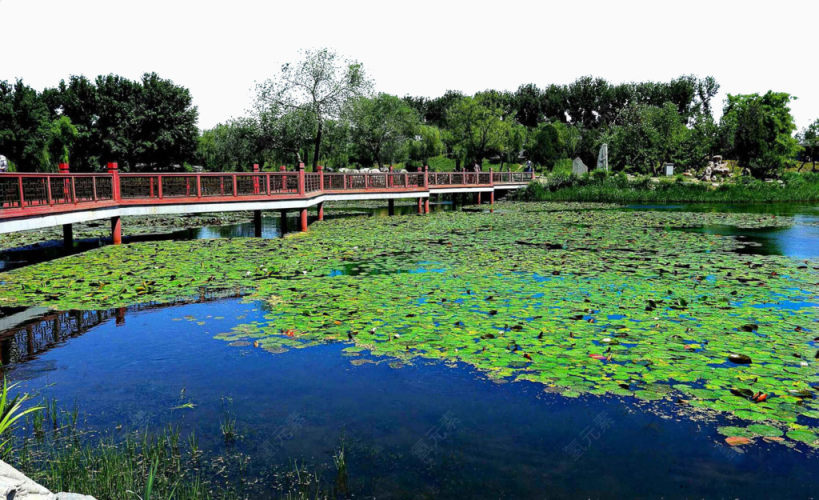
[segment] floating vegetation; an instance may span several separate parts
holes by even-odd
[[[246,287],[254,290],[250,298],[267,303],[265,320],[239,326],[218,336],[226,341],[277,353],[327,342],[348,342],[347,353],[361,363],[363,353],[387,357],[397,366],[419,358],[467,363],[497,380],[525,380],[543,384],[545,390],[573,397],[583,394],[628,396],[647,401],[670,400],[693,412],[732,416],[733,426],[719,428],[735,447],[763,441],[819,447],[818,302],[819,263],[782,257],[738,254],[742,242],[734,238],[677,231],[673,229],[719,224],[749,228],[790,225],[791,218],[743,214],[622,212],[603,205],[505,204],[493,214],[476,212],[404,217],[336,220],[313,225],[310,232],[278,240],[247,239],[149,243],[109,247],[0,275],[0,305],[44,304],[62,309],[115,307],[148,300],[162,302],[210,288]]]

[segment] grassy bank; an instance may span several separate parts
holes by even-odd
[[[647,177],[630,180],[623,174],[606,176],[598,174],[579,177],[570,175],[553,175],[531,183],[521,195],[526,201],[568,201],[630,203],[707,202],[736,203],[805,202],[819,201],[819,174],[808,173],[804,174],[786,174],[781,181],[768,182],[743,177],[738,180],[723,183],[716,187],[708,183],[685,183],[681,177],[654,179]]]

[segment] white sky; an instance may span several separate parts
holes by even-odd
[[[115,73],[134,79],[151,70],[190,89],[200,113],[199,127],[207,128],[249,109],[254,83],[274,75],[282,63],[297,59],[299,48],[331,47],[341,54],[361,61],[381,92],[436,96],[451,88],[470,93],[487,88],[515,90],[520,83],[568,83],[583,75],[601,76],[613,82],[650,80],[665,81],[683,74],[713,75],[722,86],[715,108],[720,111],[725,93],[784,91],[799,97],[791,106],[799,129],[819,118],[819,76],[816,64],[819,0],[689,0],[673,2],[654,0],[464,1],[460,2],[417,0],[400,2],[348,0],[226,1],[152,0],[0,0],[0,81],[21,78],[39,90],[73,74],[95,75]]]

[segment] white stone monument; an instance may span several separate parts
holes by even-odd
[[[0,173],[9,171],[8,170],[8,161],[6,157],[2,155],[0,155]]]
[[[664,168],[666,177],[667,176],[673,176],[674,174],[674,164],[672,163],[665,163]]]
[[[608,148],[607,144],[602,144],[599,151],[596,169],[602,169],[608,172]]]

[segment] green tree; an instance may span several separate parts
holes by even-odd
[[[797,136],[799,142],[803,149],[803,160],[799,168],[799,172],[808,161],[812,162],[812,171],[816,171],[816,166],[817,156],[819,156],[819,118],[800,132]]]
[[[80,172],[93,170],[102,164],[104,160],[100,157],[102,151],[101,136],[97,125],[98,117],[97,91],[94,82],[83,76],[71,76],[68,81],[62,80],[56,88],[45,89],[43,96],[51,112],[53,117],[64,116],[70,119],[77,132],[71,146],[71,170]]]
[[[198,113],[197,108],[193,106],[190,91],[186,88],[175,84],[170,80],[160,78],[156,73],[146,73],[142,78],[137,94],[136,107],[133,113],[135,120],[132,132],[134,138],[133,161],[152,166],[167,166],[186,162],[193,158],[197,146],[198,130],[197,125]]]
[[[349,126],[351,140],[358,152],[359,158],[366,164],[377,163],[378,167],[383,167],[384,163],[391,163],[398,159],[398,155],[409,139],[414,137],[420,125],[419,116],[403,99],[387,94],[381,93],[372,98],[362,97],[351,99],[345,108],[343,115]]]
[[[657,175],[662,163],[666,161],[679,162],[682,146],[687,138],[688,131],[676,105],[670,101],[665,103],[662,107],[636,104],[630,105],[621,112],[616,124],[610,127],[600,140],[609,144],[609,162],[615,168],[633,167],[642,172]]]
[[[250,169],[251,165],[262,161],[262,155],[258,124],[255,120],[248,118],[233,119],[225,124],[220,124],[209,130],[204,131],[198,139],[197,158],[209,171],[246,171]]]
[[[428,164],[429,158],[437,156],[445,152],[445,147],[440,129],[434,126],[428,125],[421,125],[417,134],[413,140],[409,141],[409,158],[414,162],[418,162],[422,166]]]
[[[456,158],[456,166],[460,166],[460,162],[464,161],[470,164],[474,162],[480,164],[490,151],[501,149],[503,141],[503,131],[502,110],[499,106],[490,107],[480,95],[475,97],[464,97],[452,104],[446,113],[447,137]]]
[[[540,165],[552,167],[555,161],[563,156],[563,149],[560,136],[560,127],[550,123],[541,123],[531,132],[527,146],[527,150],[529,159]]]
[[[759,178],[780,173],[798,150],[798,144],[792,133],[796,129],[788,103],[793,99],[789,94],[770,91],[761,96],[757,94],[743,95],[728,95],[722,118],[721,125],[730,154],[736,158],[740,166],[748,168],[753,176]]]
[[[311,114],[315,128],[314,138],[313,167],[317,166],[320,157],[324,120],[330,118],[337,118],[343,106],[348,99],[368,93],[372,83],[367,79],[362,65],[357,62],[339,58],[335,52],[325,48],[316,50],[305,51],[301,60],[294,64],[288,63],[282,66],[279,75],[274,79],[269,79],[257,86],[257,106],[261,112],[273,113],[280,116],[297,110]]]
[[[13,85],[5,81],[0,81],[0,153],[6,156],[16,167],[20,171],[34,171],[42,169],[48,170],[56,168],[55,164],[50,166],[47,151],[47,145],[51,124],[47,107],[36,90],[24,84],[22,80],[17,80]]]
[[[78,134],[77,128],[72,123],[69,117],[65,116],[62,116],[52,121],[49,131],[47,143],[47,164],[52,164],[53,162],[62,163],[69,163],[69,153]]]

